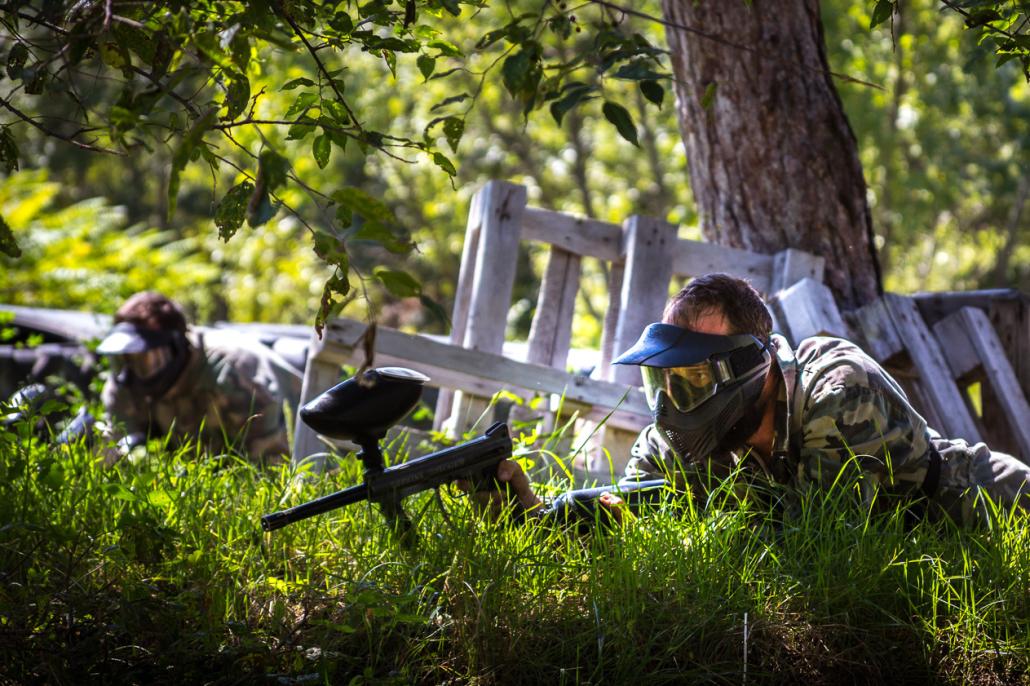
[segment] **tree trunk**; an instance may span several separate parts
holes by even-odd
[[[854,137],[830,76],[817,0],[663,0],[680,124],[686,147],[691,183],[706,239],[720,244],[770,254],[791,246],[826,257],[825,280],[844,309],[868,303],[882,292],[865,186]]]

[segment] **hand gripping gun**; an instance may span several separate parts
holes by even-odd
[[[511,455],[512,444],[506,424],[496,422],[478,438],[386,469],[379,443],[391,426],[410,412],[419,401],[423,386],[429,379],[421,373],[401,367],[384,367],[366,371],[359,377],[351,378],[324,392],[300,409],[300,418],[314,430],[329,438],[350,440],[362,448],[358,456],[364,467],[364,483],[285,510],[264,515],[260,522],[265,531],[275,530],[297,521],[364,500],[375,501],[403,540],[410,542],[411,523],[401,505],[402,498],[459,479],[468,481],[479,490],[507,490],[507,485],[496,480],[497,465]]]

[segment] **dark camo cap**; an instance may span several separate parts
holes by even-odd
[[[725,353],[750,345],[762,344],[751,334],[723,335],[696,332],[670,324],[660,323],[653,323],[648,325],[637,342],[628,350],[621,354],[612,364],[634,365],[667,368],[694,365],[705,361],[714,355]]]
[[[174,334],[170,332],[151,329],[138,326],[130,322],[120,322],[114,326],[110,332],[96,349],[97,353],[105,355],[119,355],[140,353],[171,344]]]

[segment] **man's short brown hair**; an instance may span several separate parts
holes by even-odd
[[[734,334],[746,333],[753,335],[763,341],[768,341],[772,328],[772,318],[759,293],[748,281],[722,273],[713,273],[694,279],[669,300],[663,314],[663,321],[691,330],[699,318],[714,312],[722,313]]]
[[[153,291],[143,291],[133,295],[115,312],[114,323],[128,322],[142,328],[186,333],[187,323],[184,312],[180,305],[163,295]]]

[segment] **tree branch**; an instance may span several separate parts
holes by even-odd
[[[0,104],[6,109],[11,112],[23,121],[31,125],[45,134],[50,137],[62,140],[76,147],[89,151],[110,154],[123,157],[126,153],[112,149],[100,147],[85,143],[75,140],[75,137],[86,130],[81,128],[69,135],[62,134],[46,127],[22,112],[9,103],[5,98],[0,97]]]
[[[826,74],[845,81],[881,90],[885,90],[882,86],[854,77],[786,58],[780,53],[766,51],[751,46],[726,39],[718,35],[687,25],[674,22],[604,0],[588,0],[594,4],[632,16],[660,24],[666,27],[678,29],[724,46],[758,55],[774,61],[785,62],[799,72],[813,72]]]
[[[317,54],[317,52],[307,39],[301,28],[286,11],[281,0],[275,0],[274,5],[278,14],[288,23],[294,32],[303,43],[315,62],[319,70],[328,81],[330,86],[347,113],[359,131],[363,131],[363,128],[344,98],[342,93],[338,89],[334,80]]]

